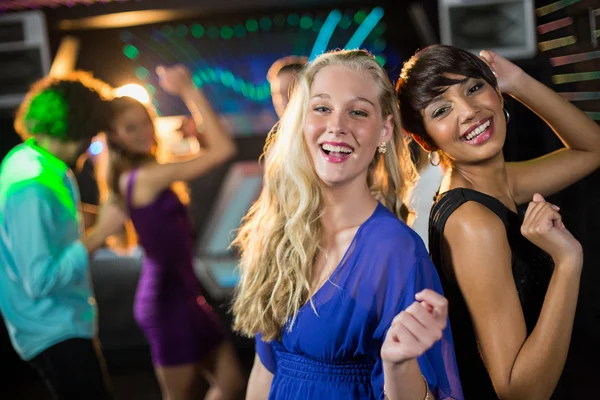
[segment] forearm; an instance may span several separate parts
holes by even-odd
[[[580,283],[580,268],[574,268],[569,265],[557,265],[547,291],[544,303],[537,323],[531,335],[527,338],[516,359],[510,375],[509,393],[502,397],[508,399],[526,399],[530,400],[550,398],[560,377],[565,363],[569,348]]]
[[[583,112],[549,88],[523,72],[514,89],[510,94],[529,108],[547,122],[567,147],[577,150],[596,152],[600,153],[600,126],[589,118]]]
[[[235,145],[229,133],[218,116],[214,111],[210,103],[206,97],[201,91],[192,87],[183,92],[181,96],[187,107],[189,108],[196,123],[204,125],[203,133],[207,146],[212,150],[216,150],[223,154],[232,155],[235,153]]]
[[[98,230],[96,226],[92,226],[86,233],[81,240],[89,255],[95,251],[99,248],[103,246],[107,238],[102,232]]]
[[[415,359],[397,365],[384,362],[383,364],[385,388],[385,393],[388,400],[422,400],[426,398],[426,385],[420,370],[417,360]]]

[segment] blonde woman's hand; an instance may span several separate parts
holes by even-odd
[[[381,356],[383,361],[392,364],[400,364],[406,361],[417,358],[431,348],[433,344],[440,340],[447,323],[448,305],[446,298],[432,290],[426,289],[416,294],[416,301],[395,317],[388,331],[381,349]]]

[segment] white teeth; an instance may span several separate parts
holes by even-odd
[[[471,140],[477,137],[482,133],[490,126],[491,122],[491,120],[489,120],[474,130],[466,136],[466,140],[470,141]]]
[[[344,153],[350,154],[353,150],[351,148],[343,146],[336,146],[328,144],[323,144],[322,147],[323,150],[331,152]]]

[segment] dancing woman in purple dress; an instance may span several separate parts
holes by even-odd
[[[134,225],[139,241],[145,252],[145,257],[134,306],[134,316],[149,341],[153,361],[164,399],[174,400],[195,398],[196,383],[201,373],[212,384],[206,399],[233,399],[243,390],[244,380],[238,360],[223,328],[201,294],[198,281],[193,270],[193,254],[192,231],[186,206],[173,188],[176,182],[189,181],[199,177],[230,159],[236,151],[235,145],[202,92],[195,88],[188,71],[182,66],[157,69],[162,88],[169,93],[181,97],[197,122],[202,121],[205,128],[204,138],[205,148],[201,155],[181,162],[158,163],[155,156],[157,145],[153,120],[147,108],[136,100],[126,97],[117,98],[112,101],[113,115],[112,127],[107,136],[110,153],[109,168],[107,178],[110,191],[122,200]]]

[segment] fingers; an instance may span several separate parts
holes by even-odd
[[[545,201],[544,197],[540,194],[539,193],[535,193],[533,197],[533,201],[536,202],[543,202]]]
[[[433,307],[434,313],[445,321],[448,313],[448,302],[446,298],[438,293],[430,289],[425,289],[415,295],[416,300],[424,302]]]
[[[526,236],[534,234],[542,234],[548,231],[553,227],[557,227],[564,228],[561,215],[557,212],[557,207],[547,202],[532,202],[529,206],[523,223],[521,229],[522,234]]]

